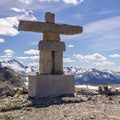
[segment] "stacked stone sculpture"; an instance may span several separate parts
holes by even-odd
[[[76,26],[64,24],[59,24],[55,23],[55,15],[49,12],[48,11],[45,15],[45,22],[28,21],[22,20],[20,21],[19,26],[19,30],[22,31],[41,32],[43,33],[43,40],[39,42],[38,46],[38,50],[40,50],[40,59],[39,74],[29,76],[29,96],[34,97],[41,97],[39,98],[48,97],[56,97],[64,95],[65,96],[69,96],[74,95],[74,76],[72,75],[64,75],[63,70],[63,51],[65,51],[66,50],[65,43],[60,41],[60,34],[70,35],[77,34],[82,32],[82,27],[80,26]]]

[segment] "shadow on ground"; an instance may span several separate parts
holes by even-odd
[[[31,106],[33,106],[38,108],[41,107],[39,108],[47,107],[52,105],[56,105],[67,104],[78,103],[85,102],[85,100],[80,99],[76,100],[78,99],[75,99],[75,97],[62,97],[58,98],[44,98],[40,99],[36,98],[32,98],[28,99],[31,101]]]
[[[14,104],[11,104],[11,107],[10,105],[4,108],[0,109],[0,112],[4,112],[16,110],[21,110],[25,108],[29,108],[33,107],[38,108],[43,108],[48,107],[52,105],[56,105],[67,104],[71,104],[76,103],[87,102],[84,100],[79,98],[77,99],[74,97],[60,97],[58,98],[27,98],[26,102],[21,102],[21,104],[16,104],[18,103]]]

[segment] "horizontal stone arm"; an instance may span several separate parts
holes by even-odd
[[[65,43],[63,42],[54,42],[44,41],[40,41],[38,46],[38,50],[42,50],[55,51],[65,51],[66,50]]]
[[[61,34],[70,35],[81,33],[83,30],[84,29],[80,26],[78,26],[63,24],[59,24],[53,23],[43,22],[29,21],[21,20],[19,24],[19,26],[18,30],[20,31],[24,31],[39,32],[52,32]]]

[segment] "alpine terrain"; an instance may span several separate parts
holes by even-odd
[[[100,70],[93,68],[88,69],[82,68],[68,67],[64,67],[64,73],[66,74],[70,74],[75,76],[75,83],[78,84],[83,84],[81,83],[90,84],[105,84],[112,83],[119,84],[120,82],[120,71],[117,72],[115,71],[105,69],[107,70]],[[13,59],[11,60],[6,60],[0,61],[0,67],[7,67],[24,76],[27,76],[29,74],[36,74],[34,73],[38,72],[38,67],[31,66],[31,67],[26,66],[19,62],[19,61]]]

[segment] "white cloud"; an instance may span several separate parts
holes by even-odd
[[[24,51],[24,55],[25,54],[28,56],[24,56],[18,57],[19,56],[15,57],[18,59],[25,60],[33,60],[34,61],[39,60],[39,51],[37,50],[31,49],[27,51]]]
[[[26,60],[27,59],[35,61],[35,60],[39,60],[39,56],[25,56],[23,57],[16,57],[17,59]]]
[[[101,20],[94,22],[88,24],[83,27],[84,29],[84,31],[82,35],[81,39],[86,40],[86,45],[90,47],[88,48],[94,49],[92,50],[106,51],[119,50],[120,48],[120,39],[119,41],[120,35],[120,16],[116,16],[116,17],[109,18]],[[79,36],[78,39],[79,41]]]
[[[102,15],[104,15],[112,13],[115,13],[119,11],[113,10],[102,10],[104,11],[100,11],[95,14]]]
[[[85,0],[39,0],[37,1],[44,2],[57,2],[62,1],[66,3],[67,4],[72,4],[76,5],[84,1]]]
[[[77,61],[70,59],[72,58],[63,58],[63,61],[68,63],[75,62]]]
[[[4,52],[4,55],[0,56],[0,59],[3,60],[10,60],[13,56],[14,53],[16,53],[12,50],[10,49],[6,49],[2,52]]]
[[[84,1],[85,0],[37,0],[35,1],[44,2],[58,2],[62,1],[67,4],[72,4],[76,5]],[[17,0],[19,1],[26,4],[29,4],[33,2],[33,0]]]
[[[113,54],[108,57],[115,58],[120,58],[120,54]]]
[[[76,5],[84,1],[85,0],[39,0],[37,1],[44,2],[58,2],[62,1],[67,4],[72,4]]]
[[[85,0],[63,0],[64,2],[68,4],[72,4],[76,5],[84,1]]]
[[[34,0],[18,0],[23,3],[29,4]]]
[[[18,22],[16,18],[17,17],[9,17],[5,18],[0,18],[0,35],[3,35],[14,36],[18,34],[18,31],[13,27],[17,27],[15,26],[18,25]]]
[[[80,54],[75,55],[73,56],[80,60],[83,60],[84,58],[84,56]]]
[[[16,27],[18,27],[19,21],[19,20],[23,19],[21,20],[37,20],[31,13],[31,11],[25,11],[24,14],[23,14],[16,16],[12,17],[0,18],[0,35],[14,36],[18,34],[19,34],[19,33]],[[14,10],[19,10],[18,11],[20,10],[16,8],[16,9],[14,7]]]
[[[84,55],[78,54],[73,56],[80,60],[96,60],[103,61],[107,59],[107,58],[98,53],[95,53],[91,55]]]
[[[0,43],[4,43],[5,42],[4,39],[0,38]]]
[[[99,31],[97,32],[104,31],[108,31],[120,28],[119,24],[120,18],[120,16],[115,17],[102,20],[97,21],[92,23],[90,23],[85,26],[84,27],[84,32],[87,33],[91,33],[95,32]]]
[[[69,36],[70,37],[64,36],[62,34],[62,39],[66,40],[67,39],[71,40],[76,39],[78,43],[79,44],[84,43],[84,44],[86,47],[86,49],[89,48],[92,50],[97,51],[101,51],[99,52],[106,51],[119,50],[120,48],[120,39],[119,41],[120,35],[120,27],[119,22],[120,24],[119,20],[120,22],[120,16],[116,16],[116,17],[107,18],[107,19],[100,20],[93,22],[87,24],[83,26],[83,33],[75,35]]]
[[[10,16],[17,13],[13,13],[14,12],[9,10],[14,7],[15,8],[26,9],[38,11],[38,10],[41,11],[49,11],[53,12],[62,10],[68,7],[71,7],[71,5],[74,5],[74,1],[73,3],[72,1],[70,5],[63,0],[14,0],[14,3],[13,0],[0,0],[0,7],[1,5],[0,13],[1,13],[0,15],[3,16]],[[78,1],[77,4],[80,3],[81,0],[75,0]],[[20,10],[18,10],[16,9],[16,12]],[[69,5],[66,5],[67,4]],[[5,9],[2,9],[3,8]]]
[[[10,49],[6,49],[5,51],[4,49],[5,56],[12,56],[14,53],[14,51]]]
[[[120,48],[120,39],[119,41],[120,35],[120,27],[119,23],[120,19],[120,16],[115,16],[117,17],[106,18],[108,19],[98,20],[98,21],[87,24],[84,26],[83,27],[83,33],[79,35],[73,36],[74,37],[70,39],[75,39],[80,40],[82,39],[86,45],[87,49],[89,47],[91,49],[98,51],[106,51],[119,50]]]
[[[44,2],[57,2],[61,0],[39,0],[37,1]]]
[[[107,61],[103,61],[101,62],[95,62],[94,65],[99,66],[111,65],[115,65],[113,64],[115,63]]]
[[[70,48],[73,48],[75,46],[71,44],[67,46]]]
[[[18,16],[17,17],[18,22],[20,20],[27,20],[36,21],[37,19],[33,14],[32,16],[31,11],[27,11],[23,14]]]
[[[10,9],[14,11],[14,12],[21,13],[25,13],[27,11],[24,9],[12,8]]]
[[[27,51],[24,51],[24,54],[29,55],[38,55],[39,53],[39,51],[37,50],[31,49]]]

